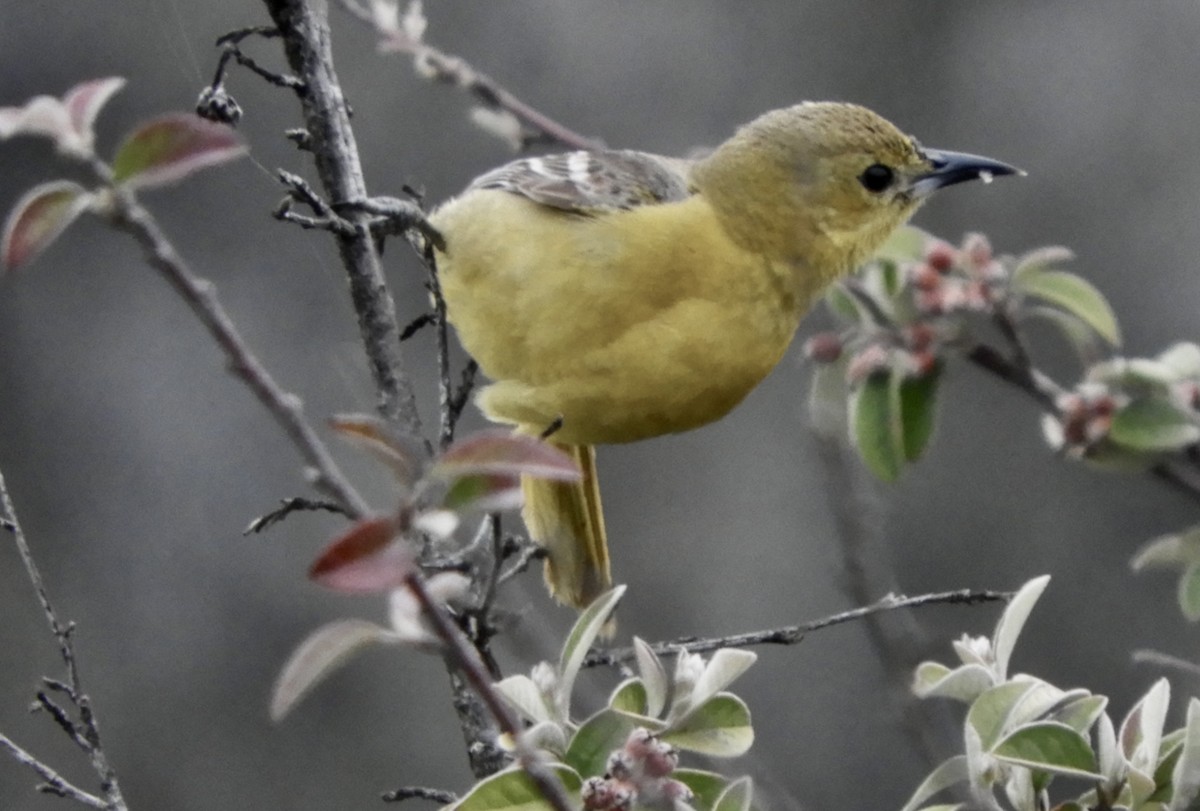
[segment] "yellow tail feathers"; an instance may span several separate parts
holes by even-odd
[[[550,592],[560,602],[582,609],[612,586],[610,567],[595,461],[595,446],[555,445],[573,457],[583,473],[582,480],[567,482],[522,477],[524,504],[522,515],[533,540],[547,549],[549,555],[546,562],[545,575]]]

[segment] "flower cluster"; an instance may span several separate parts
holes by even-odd
[[[635,805],[666,809],[688,808],[693,796],[692,791],[683,783],[670,777],[679,764],[679,755],[676,749],[645,728],[639,727],[631,732],[622,748],[614,751],[609,757],[605,774],[601,777],[591,777],[584,782],[581,792],[583,807],[589,811],[625,811]]]

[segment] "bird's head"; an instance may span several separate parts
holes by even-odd
[[[839,275],[870,257],[894,229],[905,222],[933,191],[962,181],[1019,173],[1014,167],[983,157],[925,148],[882,117],[861,106],[843,103],[811,102],[767,113],[749,124],[694,167],[693,182],[728,222],[747,224],[733,238],[754,243],[756,249],[812,267],[823,275]]]

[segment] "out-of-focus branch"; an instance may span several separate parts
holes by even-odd
[[[265,5],[282,37],[289,66],[304,88],[299,93],[307,132],[306,147],[311,151],[326,197],[334,206],[366,200],[368,195],[348,110],[334,67],[326,0],[265,0]],[[421,426],[412,384],[405,372],[394,305],[369,224],[372,214],[352,207],[343,216],[353,229],[333,233],[350,283],[351,297],[358,316],[360,332],[379,397],[379,412],[414,437],[421,437]]]
[[[800,643],[808,633],[848,622],[854,621],[882,612],[941,604],[971,605],[988,602],[1005,601],[1011,598],[1012,593],[988,590],[978,591],[964,589],[955,591],[925,594],[912,597],[890,594],[869,605],[802,624],[709,638],[685,637],[672,641],[652,643],[650,647],[656,654],[665,655],[683,652],[702,653],[728,647],[750,647],[760,645],[792,645]],[[631,662],[636,658],[633,647],[606,650],[592,650],[585,659],[584,666],[617,665]]]
[[[452,85],[468,93],[488,111],[512,117],[518,125],[517,133],[504,132],[504,136],[519,149],[538,143],[555,143],[574,149],[601,149],[604,145],[596,139],[575,132],[524,102],[493,79],[478,71],[462,58],[448,54],[423,41],[424,20],[419,2],[410,1],[404,15],[399,14],[399,2],[374,2],[369,4],[358,0],[338,0],[340,6],[356,18],[373,29],[380,38],[381,50],[411,55],[418,72],[437,81]],[[505,128],[495,127],[500,133]]]
[[[494,687],[491,675],[479,654],[471,645],[440,604],[430,594],[421,575],[416,572],[406,580],[406,586],[413,592],[433,630],[443,644],[445,657],[469,683],[501,730],[512,739],[516,759],[554,811],[573,811],[573,804],[561,784],[539,754],[524,741],[524,723]]]
[[[46,686],[65,696],[74,710],[75,719],[53,704],[56,721],[87,756],[100,781],[101,796],[92,795],[68,782],[55,771],[1,734],[0,747],[37,773],[45,781],[38,790],[67,798],[88,806],[109,811],[127,811],[116,773],[103,749],[97,721],[88,697],[83,689],[71,636],[73,625],[59,620],[18,519],[2,473],[0,471],[0,507],[3,511],[5,528],[13,535],[22,563],[33,586],[45,618],[56,640],[66,671],[66,681],[45,680]],[[47,698],[41,698],[43,706],[50,704]]]
[[[195,275],[164,234],[151,214],[126,190],[115,190],[113,194],[112,217],[114,224],[131,235],[142,247],[148,263],[160,272],[182,297],[225,354],[232,372],[247,385],[280,425],[310,467],[314,486],[335,500],[345,513],[352,518],[360,518],[369,511],[366,503],[341,472],[325,445],[305,417],[300,399],[280,386],[257,357],[250,351],[217,297],[215,285]],[[95,166],[96,170],[104,179],[109,174],[106,166]]]

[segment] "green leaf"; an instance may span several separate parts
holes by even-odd
[[[639,673],[645,689],[645,714],[658,718],[665,708],[670,690],[670,681],[661,660],[644,640],[635,636],[632,641]]]
[[[1200,702],[1195,697],[1189,700],[1182,751],[1172,773],[1172,782],[1174,789],[1167,811],[1189,811],[1195,808],[1200,797]]]
[[[1032,680],[1015,680],[997,685],[984,692],[972,705],[967,715],[966,723],[978,736],[981,749],[989,752],[1006,730],[1007,722],[1014,707],[1023,695],[1036,687],[1037,682]]]
[[[1165,566],[1171,567],[1186,566],[1200,561],[1200,525],[1195,525],[1180,533],[1161,536],[1150,541],[1138,550],[1130,564],[1135,573],[1145,568]]]
[[[1027,582],[1018,591],[1000,617],[992,638],[997,674],[1000,678],[1006,678],[1012,653],[1021,632],[1031,612],[1050,581],[1050,575],[1043,575]]]
[[[517,674],[496,682],[493,686],[507,702],[524,718],[535,723],[555,720],[553,710],[547,706],[546,698],[533,679],[522,674]]]
[[[1107,697],[1100,695],[1088,695],[1067,702],[1048,715],[1047,720],[1054,720],[1069,726],[1082,734],[1090,730],[1105,709],[1108,701]]]
[[[845,436],[848,428],[847,421],[847,405],[848,389],[845,377],[845,362],[813,364],[808,397],[808,412],[810,424],[815,432],[822,437],[839,439]]]
[[[1194,562],[1188,566],[1180,579],[1177,592],[1179,605],[1182,613],[1187,620],[1194,622],[1200,620],[1200,562]]]
[[[1021,314],[1024,319],[1038,319],[1046,322],[1057,329],[1067,341],[1078,357],[1085,365],[1094,362],[1101,353],[1101,348],[1106,345],[1092,328],[1073,314],[1048,306],[1038,306],[1032,305],[1024,308]]]
[[[247,150],[231,127],[202,119],[193,114],[170,114],[148,122],[129,134],[118,149],[112,164],[114,182],[128,186],[142,188],[159,186],[175,182],[200,169],[230,161],[245,154]]]
[[[904,459],[909,462],[914,462],[922,455],[933,432],[937,387],[940,380],[941,368],[940,364],[929,373],[921,377],[904,379],[900,386],[900,392],[903,428]]]
[[[510,768],[490,776],[475,784],[467,794],[455,803],[447,807],[445,811],[551,811],[552,807],[526,772],[519,768]],[[561,764],[549,764],[568,796],[578,796],[582,786],[582,780],[575,771]]]
[[[1142,452],[1176,451],[1200,441],[1200,426],[1189,416],[1164,399],[1153,398],[1135,400],[1115,414],[1108,435],[1109,439],[1122,447]]]
[[[619,585],[599,596],[579,615],[564,644],[559,666],[558,703],[564,718],[569,708],[569,700],[575,679],[589,648],[603,629],[610,616],[626,590],[625,585]]]
[[[926,662],[918,666],[912,689],[915,695],[921,698],[940,697],[950,698],[965,702],[972,702],[993,685],[995,680],[991,670],[979,664],[963,665],[951,670],[943,665],[932,662]]]
[[[729,693],[720,693],[690,712],[682,721],[663,732],[661,738],[679,748],[715,757],[734,757],[745,753],[752,745],[754,738],[749,709],[741,699]]]
[[[859,322],[862,318],[860,307],[855,298],[842,283],[835,283],[827,289],[824,299],[826,305],[835,316],[845,321],[852,322]]]
[[[1012,273],[1013,280],[1018,280],[1027,274],[1035,272],[1043,272],[1055,265],[1068,262],[1074,259],[1074,253],[1067,248],[1060,246],[1047,246],[1029,252],[1019,257]]]
[[[634,720],[613,710],[607,709],[595,714],[581,725],[569,742],[563,761],[585,777],[604,775],[610,753],[624,745],[629,735],[639,724]]]
[[[621,712],[643,716],[649,715],[647,708],[647,690],[641,679],[633,678],[624,681],[615,689],[608,702],[609,708]]]
[[[670,774],[672,778],[686,785],[694,794],[692,806],[700,811],[711,811],[727,785],[724,777],[718,773],[695,769],[679,768]]]
[[[991,752],[998,759],[1012,764],[1050,773],[1100,780],[1094,754],[1087,740],[1072,728],[1056,722],[1040,722],[1019,728],[1000,741]]]
[[[1123,721],[1118,736],[1123,754],[1132,766],[1147,774],[1152,774],[1158,758],[1170,696],[1170,684],[1163,677],[1155,683],[1130,711]]]
[[[929,799],[946,789],[958,784],[970,780],[966,755],[956,755],[943,762],[938,766],[925,778],[900,811],[915,811],[919,808]]]
[[[894,481],[899,475],[905,462],[915,461],[925,449],[933,430],[937,385],[940,375],[940,366],[921,378],[912,378],[897,369],[872,375],[860,385],[852,400],[854,439],[864,460],[873,473],[883,481]]]
[[[721,794],[714,804],[713,811],[750,811],[753,794],[753,784],[750,777],[746,776],[732,781]]]
[[[721,692],[751,667],[757,659],[757,654],[746,650],[731,648],[721,648],[714,652],[694,686],[688,700],[696,706],[702,706],[711,698]]]
[[[1063,271],[1052,271],[1025,272],[1013,279],[1013,286],[1017,291],[1053,304],[1081,319],[1112,345],[1118,346],[1122,340],[1114,312],[1105,298],[1090,282],[1075,274]]]
[[[1200,378],[1200,346],[1191,342],[1177,342],[1158,355],[1157,360],[1171,370],[1177,380],[1192,379]]]
[[[85,188],[71,181],[61,180],[41,184],[31,189],[17,201],[7,219],[0,243],[0,270],[11,271],[29,263],[58,238],[73,221],[90,206],[94,198]]]

